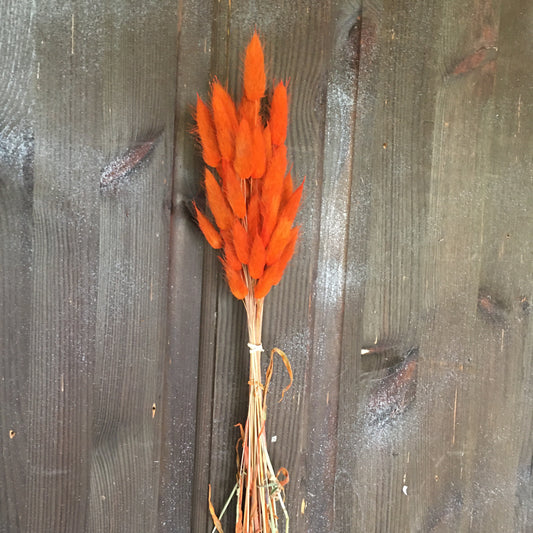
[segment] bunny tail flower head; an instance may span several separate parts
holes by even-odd
[[[195,206],[198,224],[208,243],[214,248],[222,251],[221,259],[231,293],[238,299],[250,298],[261,299],[281,280],[284,271],[294,252],[298,234],[294,222],[301,199],[303,184],[294,188],[287,161],[286,141],[288,118],[287,85],[279,81],[272,90],[270,100],[267,95],[263,50],[258,34],[254,33],[245,53],[242,98],[238,106],[218,80],[214,80],[211,86],[211,102],[207,105],[198,95],[195,115],[203,159],[206,165],[204,184],[210,216],[203,213]]]

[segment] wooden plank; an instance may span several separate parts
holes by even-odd
[[[95,357],[95,278],[98,268],[98,167],[95,163],[99,131],[95,111],[100,89],[100,71],[94,65],[96,42],[87,38],[96,31],[98,22],[87,10],[51,3],[36,9],[32,34],[36,42],[36,75],[31,86],[34,94],[33,128],[35,139],[33,206],[31,324],[29,353],[20,355],[28,357],[30,367],[27,406],[28,411],[27,502],[21,529],[25,531],[83,531],[88,518],[92,421],[92,369]],[[77,48],[80,41],[86,45]]]
[[[319,183],[315,180],[317,203],[314,207],[319,227],[313,228],[316,259],[312,293],[309,306],[312,314],[308,360],[306,369],[305,400],[307,407],[305,426],[306,454],[305,477],[307,481],[306,491],[298,501],[293,502],[293,508],[297,513],[297,530],[333,531],[335,517],[334,503],[337,453],[337,433],[339,400],[339,381],[342,356],[341,348],[343,335],[342,326],[345,300],[346,258],[353,172],[354,123],[356,118],[356,104],[361,28],[361,4],[357,2],[341,2],[333,6],[328,18],[331,24],[327,32],[329,39],[324,68],[327,79],[325,98],[322,153]]]
[[[533,77],[526,65],[531,63],[533,53],[528,45],[533,9],[529,2],[515,1],[496,6],[495,57],[482,64],[477,70],[492,81],[492,91],[486,105],[487,113],[479,128],[479,164],[484,176],[481,200],[483,212],[482,224],[479,230],[481,244],[478,304],[473,335],[478,342],[473,351],[472,363],[477,379],[457,403],[457,425],[469,424],[479,429],[474,436],[471,432],[465,440],[465,520],[472,529],[526,531],[531,528],[533,511],[531,468],[532,435],[531,428],[532,391],[531,343],[533,326],[527,308],[533,292],[533,249],[532,245],[533,223],[530,207],[533,201],[533,127],[531,106],[523,106],[523,100],[531,102],[533,95]],[[493,43],[487,42],[487,51]]]
[[[0,335],[0,444],[3,459],[0,463],[0,531],[8,533],[21,530],[21,522],[26,510],[26,494],[28,430],[27,408],[29,361],[28,357],[30,340],[31,293],[33,153],[34,148],[31,124],[32,95],[31,88],[35,74],[32,67],[33,41],[27,37],[31,32],[31,5],[22,3],[15,6],[2,4],[0,8],[0,39],[2,51],[0,58],[0,284],[0,306],[1,310]]]
[[[357,112],[355,127],[354,166],[344,319],[338,431],[339,449],[336,466],[335,531],[412,531],[410,512],[406,512],[403,492],[405,468],[409,468],[409,452],[417,436],[410,428],[412,412],[401,416],[406,404],[412,400],[411,376],[416,364],[419,322],[423,321],[423,288],[419,285],[423,264],[420,249],[424,234],[431,163],[431,135],[433,120],[437,63],[433,58],[431,39],[439,13],[421,2],[375,2],[363,5]],[[395,369],[406,383],[389,376],[389,369]]]
[[[340,389],[345,404],[339,415],[339,439],[343,444],[337,465],[337,530],[392,531],[418,530],[425,531],[525,531],[532,508],[527,496],[531,481],[525,465],[530,462],[530,416],[524,413],[532,401],[526,392],[532,375],[526,355],[531,337],[530,326],[517,303],[531,292],[530,262],[523,265],[524,244],[530,240],[531,220],[523,207],[516,215],[509,206],[530,204],[531,164],[516,164],[518,153],[530,153],[531,133],[524,131],[515,147],[509,140],[516,131],[516,112],[519,100],[531,85],[522,68],[527,47],[515,40],[527,10],[518,3],[501,11],[499,2],[466,3],[458,1],[432,13],[411,4],[407,21],[398,6],[383,6],[375,33],[372,12],[363,14],[362,62],[359,101],[365,101],[366,87],[375,75],[377,98],[390,93],[395,110],[372,111],[372,121],[387,143],[386,152],[393,147],[392,166],[384,167],[377,136],[363,160],[372,161],[371,210],[364,317],[358,318],[356,298],[362,291],[348,292],[345,328],[345,358]],[[402,359],[412,346],[420,346],[418,361],[392,366],[390,376],[386,367]],[[518,236],[516,245],[496,259],[499,249],[509,242],[503,229]],[[393,50],[384,48],[383,28],[394,34]],[[377,41],[378,56],[367,56],[366,46]],[[432,138],[433,152],[429,161],[423,138]],[[434,47],[426,47],[429,35],[440,35]],[[415,72],[423,56],[430,70]],[[517,73],[510,79],[496,74],[500,69]],[[506,171],[511,164],[516,167],[518,182]],[[426,28],[427,36],[419,41],[419,28]],[[502,272],[502,264],[513,265],[509,274]],[[366,356],[356,352],[362,347],[372,349]],[[416,79],[426,84],[426,89],[416,89]],[[350,261],[361,249],[357,242]],[[392,142],[384,133],[392,127]],[[386,69],[373,74],[383,61]],[[501,347],[508,358],[502,363]],[[392,55],[388,65],[384,53]]]
[[[2,123],[2,214],[2,301],[17,308],[1,326],[4,352],[1,423],[5,430],[1,515],[1,531],[154,531],[157,522],[160,464],[163,367],[165,361],[169,220],[175,93],[176,13],[172,2],[158,3],[157,9],[139,5],[109,7],[96,4],[46,2],[35,9],[24,3],[2,17],[2,31],[8,45],[2,61],[10,62],[8,91],[2,93],[12,115]]]
[[[522,365],[527,326],[518,324],[510,317],[511,329],[504,334],[502,321],[491,318],[503,300],[516,317],[519,296],[514,303],[510,290],[524,276],[517,255],[514,279],[508,284],[486,273],[495,273],[493,247],[502,243],[502,226],[512,231],[518,222],[506,208],[507,200],[525,192],[507,172],[501,171],[514,160],[513,152],[496,146],[502,139],[496,127],[497,105],[508,105],[507,100],[513,93],[508,85],[496,92],[498,73],[507,71],[514,62],[514,47],[507,45],[507,54],[501,52],[521,17],[517,4],[505,18],[503,4],[486,2],[469,18],[471,26],[447,49],[448,79],[439,92],[436,109],[436,133],[432,184],[435,188],[430,205],[429,226],[436,229],[429,234],[433,249],[428,254],[428,299],[434,310],[423,343],[432,364],[422,366],[421,383],[434,391],[425,397],[427,411],[432,413],[425,426],[427,455],[425,467],[427,480],[422,506],[427,511],[423,521],[439,531],[451,528],[458,530],[525,530],[515,520],[517,483],[517,443],[505,437],[515,432],[513,405],[522,399]],[[452,24],[444,23],[443,34],[452,34]],[[505,113],[504,121],[509,125],[514,122],[514,115]],[[507,355],[503,370],[500,349]],[[506,189],[505,196],[499,192],[495,182]],[[531,173],[518,170],[519,180]],[[504,165],[491,163],[496,156]],[[433,473],[434,483],[429,482],[429,472]],[[456,9],[465,9],[459,2]],[[518,90],[526,89],[520,82]]]
[[[100,104],[104,111],[100,126],[107,167],[104,174],[114,181],[99,192],[99,260],[97,280],[96,357],[94,368],[93,417],[93,449],[91,455],[91,482],[89,531],[155,531],[158,525],[159,489],[161,470],[169,465],[160,463],[163,412],[165,404],[163,379],[167,358],[168,257],[174,136],[175,81],[177,13],[173,2],[165,1],[147,6],[139,2],[127,8],[122,5],[101,9],[106,47],[101,59],[103,84]]]
[[[196,194],[202,170],[195,140],[191,134],[193,124],[192,107],[195,103],[197,93],[207,93],[210,61],[211,2],[185,2],[179,4],[178,14],[175,143],[170,252],[168,331],[169,355],[166,376],[165,405],[159,515],[159,531],[164,532],[185,532],[205,529],[192,522],[200,517],[206,523],[206,503],[207,475],[203,476],[200,488],[194,470],[203,471],[209,452],[208,444],[196,440],[197,426],[207,426],[206,433],[210,432],[211,422],[210,417],[211,387],[203,388],[212,374],[212,362],[207,358],[200,361],[205,366],[199,366],[201,309],[202,305],[202,270],[203,264],[202,237],[187,208],[192,197]],[[200,513],[195,513],[195,505],[201,508]]]
[[[232,433],[233,426],[243,417],[243,409],[236,415],[234,404],[240,400],[242,407],[244,394],[236,395],[231,388],[239,379],[244,383],[245,369],[236,375],[230,371],[220,374],[218,354],[221,348],[219,341],[220,319],[224,317],[223,313],[229,313],[234,325],[240,325],[244,332],[244,320],[240,303],[233,301],[220,271],[220,264],[211,248],[205,245],[203,237],[196,232],[196,247],[203,250],[204,262],[201,297],[202,297],[199,345],[197,423],[193,488],[193,513],[191,525],[192,531],[211,531],[213,526],[208,509],[208,484],[213,486],[213,501],[217,511],[221,509],[225,500],[230,493],[235,479],[235,461],[233,452],[237,433]],[[219,3],[212,6],[211,20],[216,21],[210,28],[211,32],[205,43],[210,62],[202,73],[196,90],[205,98],[208,94],[209,83],[213,76],[219,76],[225,84],[228,78],[223,73],[229,68],[225,61],[226,41],[228,37],[228,5]],[[203,169],[201,155],[196,147],[194,154],[196,175],[191,176],[191,191],[199,192]],[[215,396],[215,386],[227,383],[227,394],[222,401]],[[212,454],[225,455],[225,465],[214,464]],[[223,349],[231,353],[232,345],[228,343]],[[244,346],[242,334],[236,346]],[[220,435],[224,431],[228,437],[222,441]],[[221,298],[227,305],[221,309]],[[225,407],[227,411],[222,410],[223,416],[219,412],[220,407]],[[223,478],[223,484],[218,481]]]

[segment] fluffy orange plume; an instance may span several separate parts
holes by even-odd
[[[260,117],[259,113],[260,109],[260,101],[256,100],[250,100],[244,95],[241,100],[239,107],[239,118],[241,119],[246,118],[252,128],[260,123]]]
[[[255,298],[264,298],[273,286],[277,285],[281,280],[286,267],[293,255],[298,237],[299,231],[299,226],[291,229],[289,240],[280,257],[276,263],[266,268],[262,277],[258,281],[254,289],[254,294]]]
[[[280,146],[275,149],[266,172],[262,189],[262,206],[264,219],[261,236],[266,244],[268,242],[276,224],[283,186],[283,182],[287,163],[286,156],[286,146]]]
[[[282,183],[284,178],[287,165],[287,151],[286,146],[282,145],[274,149],[271,156],[265,177],[265,185],[268,187],[273,180],[278,181]]]
[[[264,298],[268,293],[274,284],[274,280],[277,276],[277,274],[272,267],[267,267],[263,275],[258,281],[254,288],[254,298],[259,299]]]
[[[281,280],[285,269],[287,265],[291,259],[294,253],[296,244],[299,234],[299,227],[292,228],[288,244],[286,246],[277,262],[273,265],[277,274],[277,277],[273,276],[274,281],[273,285],[277,285]]]
[[[256,233],[252,244],[248,266],[248,270],[252,278],[257,279],[261,278],[263,274],[265,266],[266,260],[266,252],[263,241],[260,236]]]
[[[269,124],[270,124],[272,143],[274,145],[282,145],[286,139],[288,120],[288,103],[286,86],[280,81],[274,90],[271,103]]]
[[[238,122],[235,104],[227,92],[218,81],[215,80],[212,85],[212,103],[213,115],[219,149],[222,157],[229,160],[233,159],[235,147],[235,136],[238,126]]]
[[[229,267],[225,261],[222,261],[224,268],[228,285],[233,295],[238,299],[243,299],[247,296],[248,292],[248,288],[245,281],[243,277],[242,270],[237,271]]]
[[[269,160],[272,156],[272,144],[270,126],[267,124],[263,130],[264,142],[266,159]]]
[[[222,239],[220,235],[208,219],[197,207],[195,203],[193,203],[196,213],[197,221],[200,229],[208,242],[213,249],[218,249],[222,248],[223,244]]]
[[[281,218],[277,224],[267,248],[266,255],[266,261],[267,265],[271,265],[279,259],[283,251],[290,240],[292,221],[286,218]]]
[[[238,109],[224,87],[216,80],[212,84],[211,108],[197,96],[196,119],[205,163],[217,169],[221,182],[206,168],[205,181],[207,201],[217,227],[195,207],[200,228],[211,246],[223,249],[223,264],[231,291],[240,300],[249,292],[254,292],[256,298],[263,298],[280,280],[286,266],[293,254],[299,230],[292,227],[302,196],[303,182],[295,190],[290,171],[286,172],[287,165],[286,136],[288,120],[288,98],[286,85],[281,81],[274,87],[269,105],[262,100],[266,89],[263,50],[258,36],[255,32],[245,52],[243,94]]]
[[[231,239],[231,232],[225,232],[230,234],[230,237],[224,239],[224,246],[223,244],[225,258],[228,266],[234,270],[238,270],[243,267],[241,262],[237,256],[233,243]]]
[[[305,177],[304,179],[297,189],[290,196],[283,206],[280,213],[280,218],[286,218],[293,222],[296,216],[300,203],[303,191],[303,187],[305,182]]]
[[[252,178],[260,178],[264,175],[266,167],[266,159],[265,142],[261,126],[257,125],[254,127],[252,135],[253,149],[252,153],[253,165]]]
[[[233,216],[231,210],[219,185],[212,173],[206,168],[205,171],[205,185],[208,204],[217,225],[220,230],[224,230],[230,228],[233,223]]]
[[[246,97],[250,100],[258,100],[262,98],[265,92],[266,82],[266,77],[264,67],[264,57],[261,43],[255,31],[246,50],[244,64],[244,90]]]
[[[246,200],[243,191],[241,179],[236,174],[230,162],[225,160],[224,159],[218,169],[218,171],[222,178],[223,190],[228,201],[235,215],[240,218],[244,218],[246,215]]]
[[[250,177],[254,169],[253,143],[252,134],[248,121],[244,118],[240,121],[235,140],[235,151],[234,166],[235,170],[241,179],[246,179]]]
[[[202,148],[203,158],[206,164],[210,166],[215,167],[219,164],[221,157],[216,136],[214,123],[209,109],[197,94],[196,120]]]
[[[292,194],[294,189],[292,178],[290,170],[286,175],[283,182],[283,187],[281,199],[282,204],[284,204],[288,201]]]
[[[248,234],[242,225],[238,220],[234,220],[232,231],[233,238],[233,242],[237,256],[242,264],[248,264],[250,251],[250,246],[249,241]]]
[[[254,193],[249,200],[247,216],[247,223],[248,231],[250,235],[254,235],[260,231],[261,218],[260,217],[260,200],[258,194]]]

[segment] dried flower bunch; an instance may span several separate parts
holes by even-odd
[[[302,195],[303,183],[294,190],[290,171],[287,173],[287,152],[285,144],[288,118],[287,87],[280,81],[274,89],[268,106],[264,104],[266,85],[263,52],[259,36],[255,32],[246,50],[244,66],[244,93],[238,107],[217,79],[212,84],[211,110],[198,95],[196,111],[197,128],[206,165],[215,168],[221,179],[221,184],[209,169],[205,169],[205,187],[208,205],[217,227],[195,206],[199,225],[209,244],[214,248],[223,250],[222,261],[230,290],[236,298],[243,299],[249,295],[261,300],[281,279],[284,271],[294,252],[299,228],[293,225]]]
[[[279,82],[271,92],[267,90],[263,51],[259,36],[255,32],[246,50],[244,65],[243,95],[240,104],[236,105],[224,87],[215,79],[212,84],[211,106],[206,105],[198,96],[196,111],[197,132],[206,166],[216,170],[205,169],[205,187],[208,205],[213,221],[195,206],[199,226],[211,247],[223,252],[220,258],[224,268],[229,287],[235,297],[244,301],[247,314],[250,359],[248,416],[239,441],[240,451],[237,480],[231,499],[236,493],[237,502],[235,532],[278,532],[277,503],[285,514],[285,531],[288,531],[289,521],[284,502],[284,486],[289,480],[286,468],[274,471],[267,449],[266,428],[266,397],[273,370],[274,354],[280,355],[290,376],[289,388],[292,383],[292,370],[286,355],[277,348],[272,349],[264,383],[261,368],[261,336],[264,298],[273,286],[278,284],[294,252],[299,230],[294,223],[302,195],[303,183],[295,189],[287,163],[286,135],[288,120],[288,101],[286,84]],[[222,526],[211,502],[209,489],[209,508],[217,531],[222,532]],[[229,500],[221,513],[225,513]]]

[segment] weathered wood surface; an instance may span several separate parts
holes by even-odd
[[[282,404],[275,403],[287,379],[279,366],[272,386],[268,431],[275,466],[287,466],[291,476],[286,495],[293,532],[529,531],[533,528],[533,326],[529,315],[533,289],[533,73],[533,5],[527,0],[371,1],[217,2],[73,2],[10,2],[0,5],[0,349],[0,532],[205,532],[212,527],[207,511],[207,486],[211,482],[215,507],[220,510],[235,481],[235,427],[246,415],[246,344],[243,307],[227,291],[216,259],[192,223],[186,204],[198,192],[201,163],[190,131],[196,91],[206,96],[210,77],[216,75],[234,91],[239,86],[242,52],[256,24],[264,40],[270,76],[291,80],[289,148],[296,176],[307,176],[300,247],[283,281],[268,297],[263,344],[283,348],[291,358],[296,382]]]

